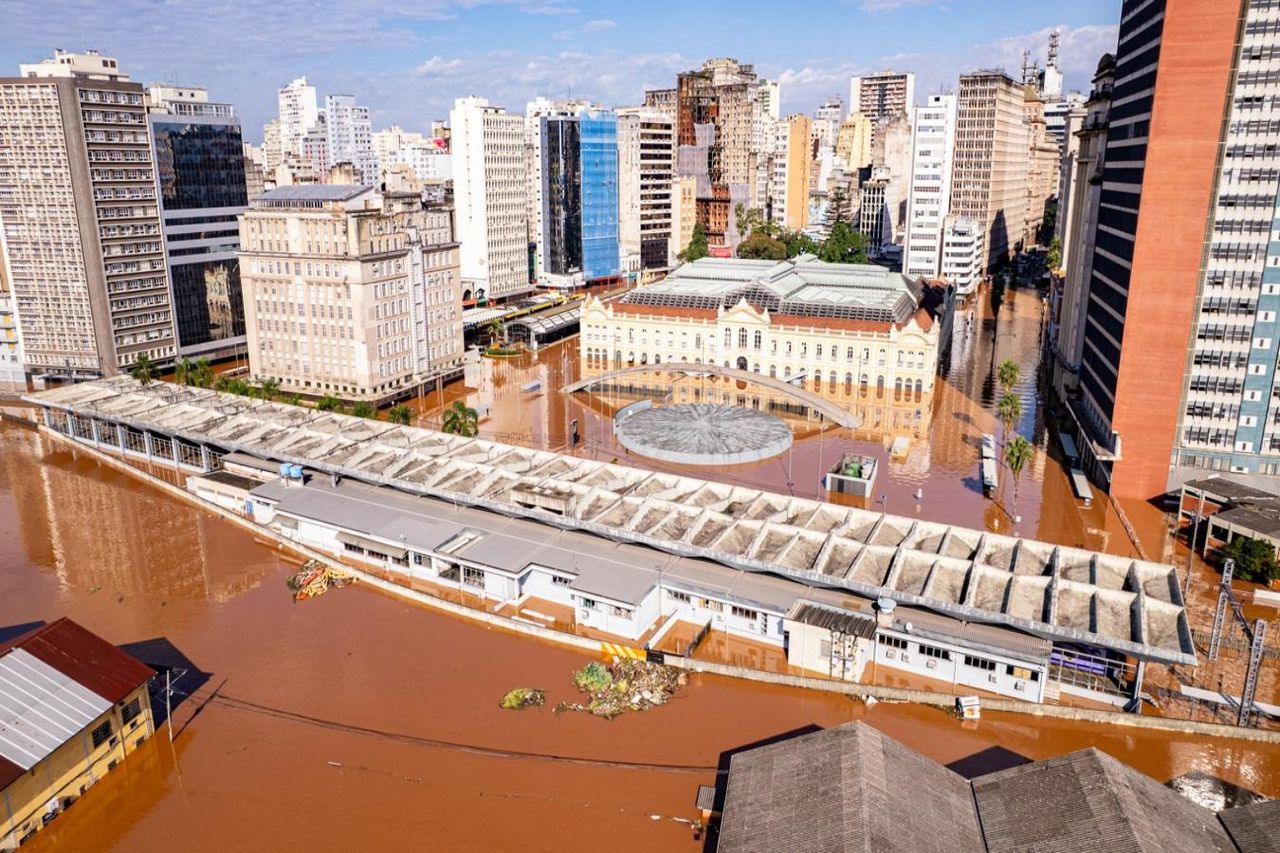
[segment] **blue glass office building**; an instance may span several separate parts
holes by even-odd
[[[547,273],[558,276],[581,276],[586,283],[621,275],[619,243],[617,126],[613,116],[544,116],[540,126],[543,191],[543,251]]]

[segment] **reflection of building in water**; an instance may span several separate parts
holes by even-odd
[[[258,584],[271,566],[258,551],[238,561],[226,553],[225,529],[219,522],[190,507],[171,501],[119,474],[111,474],[89,461],[77,460],[60,445],[23,433],[13,436],[0,456],[0,479],[13,494],[24,552],[33,564],[52,569],[63,584],[84,589],[102,589],[107,594],[160,596],[168,599],[227,600]],[[223,565],[236,565],[241,574],[229,575],[216,572],[209,556],[216,550]],[[10,449],[11,441],[30,442],[27,446]],[[100,536],[102,530],[112,530],[114,535]],[[33,465],[32,455],[44,461]]]
[[[808,255],[784,262],[708,258],[684,265],[658,284],[642,287],[611,303],[590,297],[582,311],[580,349],[584,364],[613,367],[667,363],[709,363],[783,379],[833,400],[852,393],[856,385],[873,391],[879,401],[890,393],[932,393],[939,357],[950,340],[953,289],[944,284],[915,280],[878,266],[823,263]]]
[[[652,372],[626,376],[590,387],[592,397],[607,402],[617,408],[640,399],[662,400],[671,404],[706,402],[722,403],[771,412],[792,422],[812,419],[812,430],[818,430],[818,421],[807,405],[796,397],[745,381],[721,376],[668,373],[659,368]],[[846,433],[859,440],[878,441],[887,438],[923,439],[927,436],[932,416],[932,402],[930,394],[887,390],[877,393],[876,389],[841,386],[823,395],[859,417],[862,425]],[[584,365],[581,372],[584,379],[610,372],[605,367]]]

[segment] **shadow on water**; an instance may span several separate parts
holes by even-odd
[[[1009,769],[1031,763],[1031,759],[1001,746],[992,746],[945,765],[948,769],[969,780],[1000,771]]]
[[[47,624],[44,620],[5,626],[0,626],[0,645],[6,644],[22,635],[43,627]]]
[[[121,645],[119,648],[154,669],[159,674],[152,683],[151,694],[153,717],[157,729],[167,721],[165,692],[166,686],[166,674],[170,675],[169,684],[171,693],[169,705],[171,710],[175,710],[200,690],[211,678],[213,674],[203,671],[165,636]]]
[[[734,755],[817,732],[824,728],[812,723],[721,752],[718,760],[713,815],[706,828],[703,847],[704,853],[713,853],[718,849],[720,813],[723,811],[731,761]]]

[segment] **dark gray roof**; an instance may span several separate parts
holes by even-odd
[[[1225,810],[1219,813],[1218,817],[1227,830],[1241,853],[1280,853],[1280,801],[1272,800]]]
[[[789,620],[871,640],[875,633],[876,625],[875,617],[843,611],[802,600],[797,602],[794,608],[788,615]]]
[[[965,853],[984,849],[970,786],[963,778],[867,725],[853,723],[736,754],[732,757],[718,849],[723,853],[742,851],[835,851],[891,853]]]
[[[1059,757],[993,773],[973,780],[973,789],[989,853],[1026,853],[1033,851],[1069,853],[1235,853],[1235,847],[1213,813],[1193,803],[1167,787],[1093,747]]]
[[[255,201],[286,201],[290,200],[307,201],[347,201],[371,189],[369,185],[305,184],[279,187],[263,193],[255,198]]]
[[[1226,508],[1214,515],[1212,519],[1255,533],[1280,539],[1280,495],[1260,490],[1228,478],[1215,476],[1186,482],[1183,488],[1200,491],[1226,501]]]
[[[1257,489],[1226,477],[1214,476],[1185,482],[1183,487],[1209,492],[1216,495],[1233,500],[1264,499],[1280,500],[1280,495]]]

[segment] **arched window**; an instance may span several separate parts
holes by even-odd
[[[918,401],[921,397],[923,392],[923,384],[922,380],[917,379],[915,382],[915,394]]]
[[[903,365],[903,351],[898,350],[896,354],[896,359],[897,367],[901,368]]]
[[[753,338],[754,349],[758,351],[762,349],[762,333],[759,329],[754,332],[754,340]]]
[[[845,393],[848,394],[852,392],[853,380],[853,373],[846,373],[844,382],[845,386]]]
[[[753,364],[752,369],[754,373],[759,374],[761,373],[760,364],[757,362]]]
[[[654,359],[654,364],[660,364],[661,362],[661,355],[656,353],[655,352]]]
[[[882,374],[877,376],[876,393],[877,399],[881,399],[884,397],[885,389],[885,378]]]
[[[770,365],[769,372],[769,378],[776,378],[776,365]]]
[[[790,380],[792,372],[789,366],[784,369],[784,379]]]
[[[748,346],[748,334],[746,328],[740,328],[738,332],[738,347],[744,349]]]
[[[830,371],[828,380],[830,389],[833,391],[836,389],[837,383],[837,375],[835,371]]]

